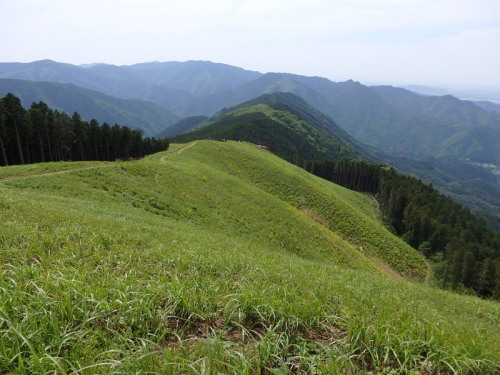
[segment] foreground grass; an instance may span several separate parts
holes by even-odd
[[[0,183],[0,373],[128,373],[231,374],[342,373],[493,373],[498,370],[499,304],[428,288],[420,284],[388,279],[359,247],[367,248],[377,241],[396,241],[390,236],[374,239],[380,228],[361,239],[344,238],[339,223],[325,213],[318,219],[304,213],[296,198],[314,212],[322,212],[315,196],[323,197],[325,188],[364,215],[366,222],[375,213],[369,199],[328,184],[320,188],[301,184],[285,194],[272,182],[288,181],[296,172],[271,155],[247,145],[201,143],[160,163],[163,153],[139,162],[119,164],[108,168],[84,169],[62,174],[15,179]],[[285,175],[261,177],[260,164],[272,162],[282,169]],[[411,254],[403,267],[411,269]],[[304,188],[308,194],[295,195]]]

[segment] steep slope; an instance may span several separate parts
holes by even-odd
[[[142,129],[147,136],[154,136],[162,129],[176,122],[178,118],[169,111],[162,107],[149,102],[129,99],[129,100],[120,99],[106,95],[96,91],[84,89],[80,87],[68,84],[62,84],[47,82],[38,82],[10,79],[0,79],[0,97],[4,96],[9,92],[20,98],[23,105],[28,108],[34,102],[44,101],[51,108],[71,114],[76,111],[86,120],[96,119],[100,122],[106,122],[112,125],[116,123],[135,129]]]
[[[489,101],[473,101],[473,103],[481,108],[490,112],[500,113],[500,104]]]
[[[336,125],[334,121],[316,110],[299,97],[290,93],[275,93],[264,95],[234,107],[227,108],[216,114],[206,122],[199,125],[195,130],[173,138],[182,142],[190,140],[211,138],[240,140],[272,146],[275,152],[286,159],[290,159],[298,156],[307,160],[328,158],[343,159],[359,159],[370,156],[362,146]]]
[[[0,169],[1,267],[0,369],[5,373],[87,372],[195,374],[209,370],[214,373],[355,373],[363,371],[409,373],[471,372],[485,374],[498,372],[498,304],[458,295],[387,277],[425,276],[425,263],[414,251],[383,228],[371,198],[323,181],[255,146],[233,142],[200,141],[195,144],[173,146],[170,151],[131,163],[58,163]]]
[[[480,163],[493,163],[500,166],[500,128],[476,127],[475,128],[465,129],[442,141],[439,145],[439,149],[436,158],[460,160],[473,160]]]

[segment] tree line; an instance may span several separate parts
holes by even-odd
[[[390,227],[409,244],[433,261],[436,279],[443,288],[458,290],[465,289],[474,291],[478,296],[500,299],[500,235],[489,228],[483,220],[477,218],[466,208],[454,202],[448,197],[441,194],[431,186],[413,177],[399,174],[392,168],[359,161],[305,161],[297,157],[294,162],[311,173],[353,190],[374,194]]]
[[[0,166],[57,161],[83,161],[87,160],[108,161],[119,159],[137,158],[167,149],[169,145],[168,139],[143,138],[140,130],[132,130],[127,127],[116,124],[112,126],[106,123],[100,125],[94,118],[89,122],[82,120],[81,116],[76,112],[71,116],[65,113],[50,109],[45,102],[32,103],[31,107],[27,110],[22,106],[19,98],[10,93],[0,99]]]

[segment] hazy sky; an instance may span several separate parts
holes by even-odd
[[[273,0],[119,0],[0,0],[0,62],[25,62],[48,59],[75,64],[102,62],[119,65],[150,61],[208,60],[225,63],[263,72],[277,71],[322,76],[338,81],[353,79],[364,83],[421,84],[449,87],[455,85],[485,86],[500,89],[500,0]]]

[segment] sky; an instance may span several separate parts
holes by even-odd
[[[500,89],[500,0],[227,0],[22,0],[0,0],[0,62],[28,62],[45,59],[74,64],[102,62],[117,65],[129,65],[142,62],[204,60],[228,64],[262,72],[283,72],[326,77],[335,81],[355,80],[367,84],[413,84],[440,87],[470,87]]]

